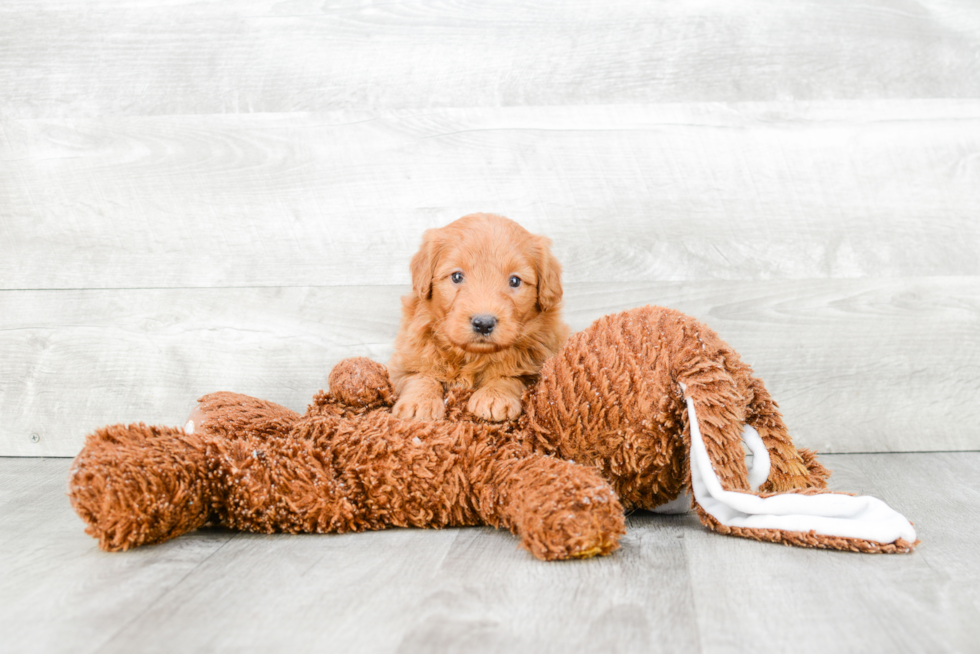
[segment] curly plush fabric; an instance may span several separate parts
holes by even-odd
[[[796,449],[768,392],[735,352],[700,322],[670,309],[646,307],[605,317],[569,339],[559,353],[544,364],[539,381],[525,392],[522,417],[510,423],[486,423],[465,412],[468,390],[448,389],[446,421],[418,422],[394,418],[389,409],[396,399],[384,367],[367,359],[349,359],[338,364],[330,375],[330,392],[317,394],[304,416],[265,401],[231,393],[206,395],[185,429],[132,425],[107,427],[90,436],[72,468],[69,491],[73,505],[103,549],[113,551],[165,540],[207,524],[258,532],[346,532],[392,527],[440,527],[483,524],[510,529],[535,557],[549,560],[609,554],[625,531],[624,508],[656,509],[692,489],[692,418],[696,445],[705,449],[708,474],[717,479],[717,498],[731,491],[760,498],[789,493],[801,496],[826,493],[827,471],[810,451]],[[783,544],[867,552],[909,552],[916,541],[910,525],[888,542],[825,533],[724,523],[731,511],[706,494],[697,476],[692,503],[703,524],[722,533]],[[757,432],[770,457],[769,476],[757,493],[749,483],[742,438],[746,424]],[[766,516],[747,519],[745,523],[769,525]],[[901,516],[887,519],[907,524]]]
[[[303,417],[279,406],[232,393],[217,393],[202,398],[200,408],[205,418],[190,435],[185,430],[137,425],[108,427],[91,435],[72,468],[70,493],[73,505],[103,549],[114,551],[165,540],[210,523],[234,529],[257,532],[347,532],[392,527],[440,527],[484,524],[511,529],[536,557],[547,560],[606,554],[616,548],[624,527],[623,509],[609,485],[596,470],[530,451],[503,429],[469,421],[418,423],[392,418],[385,403],[382,410],[348,406],[321,392]],[[376,386],[359,387],[363,378],[378,376],[368,365],[354,383],[343,385],[345,397],[361,397]],[[379,396],[391,399],[383,385]]]

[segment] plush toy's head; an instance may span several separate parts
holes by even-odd
[[[695,318],[661,307],[645,307],[604,317],[573,337],[543,367],[538,385],[526,395],[522,426],[544,450],[598,468],[614,487],[625,506],[652,510],[671,502],[683,491],[691,491],[694,507],[704,524],[721,532],[755,539],[812,547],[873,552],[909,552],[917,538],[909,521],[874,498],[830,493],[825,486],[829,473],[810,451],[795,448],[777,408],[762,383],[729,345]],[[745,446],[755,453],[753,471],[746,466]]]

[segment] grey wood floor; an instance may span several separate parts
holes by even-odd
[[[347,535],[261,535],[205,530],[166,543],[119,554],[104,554],[84,532],[65,495],[68,459],[0,458],[0,652],[22,653],[245,652],[759,652],[826,653],[831,652],[977,652],[980,648],[980,524],[976,519],[980,488],[980,452],[828,455],[822,460],[835,471],[832,486],[880,497],[913,519],[923,544],[913,555],[878,556],[804,550],[729,538],[705,531],[693,516],[632,515],[622,549],[607,559],[542,564],[517,547],[511,534],[486,528],[439,530],[395,530]]]

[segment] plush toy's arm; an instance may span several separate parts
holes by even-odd
[[[389,524],[404,526],[433,526],[481,524],[505,527],[521,537],[523,546],[540,559],[549,560],[607,554],[618,547],[618,538],[625,530],[624,512],[612,488],[595,469],[530,452],[506,429],[457,419],[465,397],[451,396],[454,421],[418,422],[398,419],[381,411],[339,424],[321,448],[331,451],[337,472],[347,488],[358,489],[352,499],[372,529]],[[357,357],[339,362],[330,375],[330,396],[350,408],[392,406],[393,393],[384,365]],[[303,421],[296,434],[302,438],[307,425],[325,433],[317,424]]]
[[[625,531],[624,511],[614,491],[596,470],[544,455],[476,458],[471,475],[478,512],[487,524],[506,527],[522,538],[522,545],[538,558],[544,560],[579,558],[608,554],[618,548],[618,539]]]

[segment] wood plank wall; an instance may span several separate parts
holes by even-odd
[[[0,7],[0,455],[71,456],[93,428],[111,422],[179,423],[199,395],[223,388],[303,408],[337,360],[358,354],[386,361],[398,324],[398,297],[409,289],[407,264],[423,230],[477,210],[502,213],[551,238],[565,268],[567,317],[576,329],[609,312],[650,303],[674,306],[707,321],[753,365],[779,401],[798,443],[830,452],[980,449],[980,73],[980,4],[970,0],[667,2],[604,0],[410,2],[117,0],[6,0]]]

